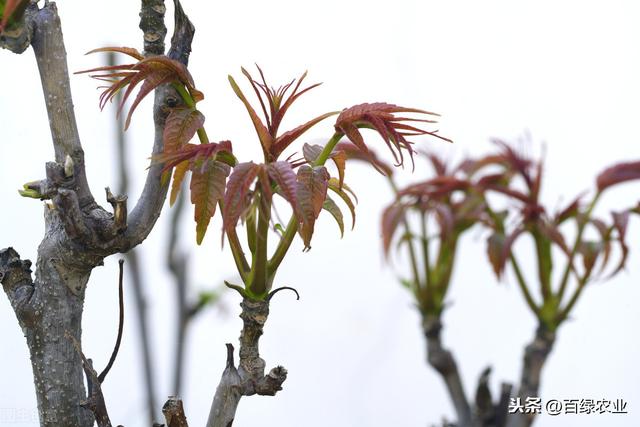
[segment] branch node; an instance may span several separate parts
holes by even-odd
[[[40,304],[38,298],[36,298],[36,290],[31,275],[31,260],[21,260],[19,254],[12,248],[11,247],[0,250],[0,281],[16,315],[22,326],[33,326],[41,314]]]
[[[165,417],[167,427],[188,427],[188,425],[186,417],[181,399],[171,395],[164,405],[162,409],[163,414]]]
[[[114,219],[114,226],[117,233],[120,233],[126,230],[127,226],[127,201],[128,197],[125,195],[120,195],[114,196],[108,186],[105,189],[106,194],[106,198],[108,202],[112,206],[113,210]]]

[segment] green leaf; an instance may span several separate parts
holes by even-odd
[[[499,279],[501,277],[504,270],[505,264],[503,256],[506,238],[504,234],[500,232],[493,232],[487,240],[487,251],[488,257],[494,272]]]
[[[189,170],[190,163],[188,161],[184,161],[178,164],[175,168],[173,176],[173,181],[171,190],[170,195],[170,206],[173,206],[181,189],[183,181],[187,171]],[[165,173],[170,173],[169,171]]]
[[[351,213],[352,217],[352,230],[355,226],[355,222],[356,218],[355,211],[355,206],[351,198],[347,192],[351,193],[355,199],[355,195],[349,187],[345,184],[340,185],[339,181],[335,178],[330,178],[328,184],[329,188],[337,194],[345,203],[348,207]]]
[[[32,189],[26,189],[24,190],[18,190],[19,194],[23,197],[30,198],[39,199],[43,196],[37,191]]]
[[[343,215],[341,211],[335,202],[327,195],[325,200],[323,204],[323,209],[329,212],[333,217],[337,223],[339,227],[342,239],[344,232],[344,226]]]
[[[400,279],[400,283],[406,288],[410,290],[413,290],[414,288],[414,283],[412,280],[406,279]]]

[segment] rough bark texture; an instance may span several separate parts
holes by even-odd
[[[473,406],[464,391],[457,364],[451,351],[443,347],[440,336],[442,328],[442,324],[439,316],[425,315],[423,319],[423,328],[426,336],[428,361],[431,366],[439,373],[446,385],[450,398],[455,410],[457,420],[453,423],[445,421],[442,426],[453,427],[504,427],[507,421],[508,407],[512,389],[510,384],[502,383],[500,394],[495,403],[489,386],[490,366],[481,373],[477,387]]]
[[[443,347],[440,336],[442,325],[439,317],[424,316],[423,327],[427,343],[427,355],[429,364],[440,374],[444,381],[450,397],[455,409],[457,420],[459,426],[471,426],[471,410],[467,398],[466,398],[456,362],[451,352]]]
[[[541,326],[537,330],[533,340],[525,349],[520,385],[517,396],[520,397],[522,402],[525,402],[527,397],[539,397],[539,392],[541,373],[548,356],[552,350],[555,339],[555,333]],[[527,414],[518,414],[509,414],[507,427],[528,427],[534,422],[535,413]]]
[[[428,361],[431,366],[439,373],[446,385],[450,399],[455,409],[457,419],[455,423],[443,422],[444,427],[528,427],[533,423],[535,414],[509,414],[509,406],[513,387],[507,383],[502,384],[499,398],[494,402],[489,386],[489,378],[492,368],[487,368],[481,373],[475,395],[475,404],[471,405],[465,394],[457,365],[451,351],[443,347],[440,336],[442,328],[442,324],[439,316],[423,315],[423,329],[426,337]],[[525,352],[519,390],[517,396],[524,402],[527,397],[538,397],[541,372],[548,355],[552,349],[555,338],[555,334],[540,326],[536,332],[534,340],[525,348]]]
[[[144,55],[160,55],[164,54],[165,50],[164,42],[167,31],[164,20],[166,8],[163,0],[142,0],[142,5],[140,15],[140,28],[143,32],[144,44]]]
[[[206,427],[231,427],[233,423],[238,404],[242,396],[250,396],[255,394],[273,396],[282,389],[282,384],[286,380],[287,372],[285,368],[281,366],[274,367],[266,376],[264,373],[266,364],[259,354],[259,338],[263,333],[264,325],[269,315],[269,301],[253,301],[245,298],[241,304],[242,311],[240,316],[243,321],[243,327],[240,338],[240,360],[238,368],[234,367],[233,348],[232,344],[227,344],[227,364],[215,393]]]
[[[30,353],[41,427],[90,427],[94,421],[92,413],[80,405],[86,397],[83,381],[83,363],[81,355],[71,343],[81,343],[81,320],[86,286],[93,268],[101,264],[106,256],[133,248],[147,237],[159,215],[166,196],[167,186],[161,182],[161,165],[154,165],[149,169],[143,191],[124,225],[122,212],[126,212],[126,197],[108,197],[115,210],[115,215],[99,206],[92,196],[86,178],[83,152],[76,125],[70,88],[63,37],[55,3],[46,1],[40,10],[34,3],[27,9],[21,31],[12,35],[3,34],[0,45],[17,53],[24,51],[29,43],[33,47],[40,74],[56,160],[47,164],[46,178],[31,185],[31,189],[38,192],[43,200],[51,200],[45,206],[45,235],[38,249],[35,278],[31,277],[30,262],[21,260],[17,252],[11,248],[0,250],[0,280],[26,338]],[[155,140],[152,153],[159,153],[162,149],[162,139],[167,105],[180,99],[170,86],[164,86],[156,91],[154,105]],[[175,26],[181,35],[172,52],[176,59],[184,60],[188,57],[191,39],[194,27],[186,28]],[[155,20],[156,32],[164,37],[159,21]],[[153,29],[149,27],[145,29],[145,35]]]
[[[170,397],[163,406],[162,411],[165,417],[166,423],[166,427],[188,427],[186,416],[184,412],[183,405],[181,400],[175,397]]]

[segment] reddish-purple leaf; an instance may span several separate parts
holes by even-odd
[[[197,245],[201,244],[209,224],[211,217],[214,215],[218,201],[224,196],[226,179],[229,174],[230,166],[212,159],[205,159],[203,164],[192,169],[192,174],[190,187],[191,193],[191,201],[194,206],[194,216],[196,223],[196,231]]]
[[[379,159],[373,151],[361,151],[355,144],[348,142],[340,142],[335,146],[334,152],[344,152],[346,156],[347,160],[357,160],[364,161],[371,164],[377,171],[386,176],[393,176],[393,168],[383,161]]]
[[[273,140],[267,128],[260,119],[255,111],[237,84],[230,74],[228,78],[234,92],[243,103],[250,117],[265,153],[269,153]]]
[[[323,147],[317,144],[311,144],[305,143],[302,150],[304,159],[310,164],[313,164],[323,150]]]
[[[640,179],[640,161],[635,162],[619,163],[608,168],[598,175],[596,182],[598,190],[602,191],[614,185],[624,182],[632,180]]]
[[[313,119],[295,128],[280,135],[275,141],[271,150],[271,153],[275,159],[292,143],[308,130],[323,120],[334,115],[338,114],[338,112],[329,112]]]
[[[344,181],[344,177],[346,162],[347,157],[344,151],[340,150],[336,147],[329,157],[333,161],[337,168],[340,180],[340,187]],[[315,144],[312,145],[305,143],[303,147],[303,155],[305,159],[310,165],[314,163],[320,155],[323,150],[322,146]]]
[[[259,101],[266,120],[269,134],[274,138],[278,133],[278,129],[287,111],[293,103],[302,95],[321,84],[314,84],[299,91],[301,85],[308,72],[303,73],[299,79],[295,79],[277,89],[267,84],[264,74],[259,66],[256,65],[261,78],[261,82],[256,81],[243,67],[242,72],[249,81],[253,88]],[[274,143],[274,149],[270,152],[274,159],[283,151],[285,147],[291,143],[297,136],[291,140],[289,134],[286,141],[282,141],[281,146],[276,149]],[[265,103],[265,100],[269,107],[268,112]],[[287,96],[287,94],[292,87],[294,88]]]
[[[129,128],[133,112],[134,112],[139,104],[148,94],[152,92],[161,85],[166,83],[170,83],[175,80],[175,75],[170,69],[160,69],[155,72],[148,74],[145,78],[136,97],[130,107],[125,122],[125,131]],[[133,89],[133,86],[129,87]]]
[[[427,131],[401,122],[411,122],[434,123],[434,120],[422,119],[414,119],[394,116],[398,113],[412,113],[426,115],[437,116],[437,114],[422,110],[402,107],[391,104],[381,103],[366,103],[351,107],[342,111],[336,121],[335,130],[344,134],[359,148],[365,152],[369,151],[357,127],[367,127],[376,130],[383,139],[393,155],[397,165],[403,165],[403,150],[408,152],[413,162],[414,151],[410,142],[404,137],[420,135],[430,135],[451,142],[446,138],[437,135],[437,131]]]
[[[628,210],[621,212],[612,212],[614,229],[616,229],[618,236],[617,236],[621,251],[621,257],[617,267],[610,275],[609,278],[612,277],[622,270],[625,266],[629,251],[628,245],[626,243],[626,234],[630,212]]]
[[[564,237],[556,225],[551,224],[544,221],[539,221],[537,225],[542,235],[554,243],[568,256],[570,256],[571,251],[566,243]]]
[[[268,164],[267,169],[270,177],[278,186],[282,195],[290,204],[296,217],[299,217],[297,199],[297,178],[296,174],[293,170],[290,163],[286,161],[280,161]]]
[[[526,204],[531,204],[531,198],[526,194],[518,190],[515,190],[509,187],[502,185],[489,184],[484,186],[484,189],[489,190],[495,191],[510,197],[510,198],[518,200]]]
[[[94,53],[103,52],[113,52],[122,53],[134,58],[139,61],[144,60],[144,55],[134,48],[126,47],[105,47],[101,48],[94,49],[86,53],[86,55]]]
[[[166,152],[152,157],[152,164],[164,163],[163,171],[169,170],[180,163],[187,161],[193,163],[197,161],[212,158],[232,166],[236,163],[235,158],[232,153],[232,146],[230,141],[222,141],[218,143],[198,144],[186,144],[174,151]]]
[[[164,152],[167,153],[178,150],[190,141],[196,133],[198,129],[204,125],[205,119],[204,115],[197,110],[186,108],[173,108],[166,119],[163,136],[164,144]]]
[[[435,198],[448,197],[454,192],[459,190],[463,191],[468,189],[472,185],[468,181],[457,178],[453,176],[438,176],[423,182],[411,185],[398,192],[399,196],[408,196],[428,198]]]
[[[382,230],[383,246],[384,254],[388,257],[391,244],[398,227],[404,216],[406,207],[399,204],[395,203],[390,205],[383,211],[381,225]]]
[[[519,174],[525,181],[527,188],[532,189],[534,179],[531,175],[531,171],[532,161],[526,158],[511,147],[505,142],[494,138],[493,142],[500,147],[501,151],[500,159],[508,169]]]
[[[444,160],[440,157],[432,153],[427,152],[426,154],[431,163],[433,168],[436,173],[436,175],[441,176],[446,175],[448,174],[447,167],[447,166]]]
[[[579,195],[570,203],[562,210],[555,215],[554,221],[557,225],[562,224],[566,220],[570,218],[574,217],[578,214],[582,199],[584,197],[584,193]]]
[[[234,167],[228,181],[226,191],[224,197],[224,206],[223,217],[224,229],[229,231],[234,229],[240,217],[248,205],[247,196],[248,192],[258,173],[260,166],[249,161],[244,163],[240,163]]]
[[[450,239],[454,236],[455,225],[456,225],[454,213],[452,209],[449,205],[442,203],[438,203],[434,206],[433,210],[435,214],[435,218],[440,230],[440,238],[442,241],[446,241]]]
[[[307,165],[303,165],[298,169],[297,178],[297,197],[299,209],[298,210],[302,218],[297,219],[301,222],[300,233],[304,241],[305,249],[310,249],[310,242],[313,234],[315,222],[321,211],[327,194],[329,175],[325,167],[322,166],[313,168]]]
[[[494,237],[493,242],[488,242],[488,252],[493,269],[499,279],[500,279],[506,265],[507,260],[510,258],[512,247],[519,236],[525,231],[522,227],[518,227],[511,233],[508,236],[502,235],[502,237]],[[490,248],[491,244],[494,248]]]
[[[82,71],[77,73],[100,72],[104,73],[91,75],[91,77],[110,83],[104,90],[100,97],[100,107],[104,108],[107,102],[113,99],[120,90],[126,88],[119,107],[118,114],[122,111],[123,107],[137,85],[142,84],[140,91],[136,97],[128,114],[125,126],[125,130],[129,126],[132,114],[145,96],[162,84],[167,83],[180,83],[188,90],[195,103],[203,99],[202,93],[195,88],[193,79],[186,67],[181,63],[162,55],[151,56],[144,59],[136,49],[120,47],[109,47],[94,50],[88,53],[101,52],[117,52],[124,53],[140,60],[136,63],[121,65],[100,67]]]

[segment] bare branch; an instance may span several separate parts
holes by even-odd
[[[160,167],[151,167],[145,188],[126,224],[123,199],[113,198],[115,214],[106,211],[95,202],[87,183],[84,158],[73,109],[65,50],[60,21],[55,3],[46,1],[40,10],[34,2],[25,13],[23,43],[29,39],[34,51],[39,70],[55,155],[55,161],[47,164],[46,179],[33,184],[42,199],[50,199],[54,202],[45,205],[45,236],[39,248],[35,280],[31,281],[28,261],[21,261],[14,250],[3,250],[0,256],[3,287],[23,328],[30,353],[41,427],[90,427],[95,422],[92,412],[77,405],[86,396],[82,374],[83,360],[64,335],[68,334],[79,344],[81,339],[81,323],[85,288],[92,269],[113,253],[131,249],[147,237],[159,215],[166,195],[167,187],[161,183]],[[172,88],[165,86],[155,92],[154,115],[155,134],[154,153],[162,151],[162,136],[168,101],[178,98]],[[17,49],[18,37],[10,42],[5,31],[0,46]],[[190,43],[179,37],[180,43],[175,53],[185,57],[188,53],[180,51]]]
[[[195,32],[195,28],[188,18],[183,9],[179,0],[174,0],[174,18],[175,26],[173,35],[171,41],[171,47],[168,54],[169,57],[178,61],[186,65],[188,64],[189,57],[191,50],[191,44]]]
[[[32,44],[40,74],[43,93],[49,121],[56,162],[61,165],[65,164],[67,154],[73,160],[74,168],[74,175],[76,186],[73,190],[77,192],[81,205],[89,204],[93,202],[86,178],[84,163],[84,153],[82,149],[77,127],[72,98],[64,43],[56,3],[48,3],[34,15],[34,33]]]
[[[491,421],[494,416],[494,408],[491,393],[489,386],[489,379],[491,371],[491,367],[487,367],[481,374],[476,391],[475,404],[475,415],[480,421],[484,425]]]
[[[165,50],[164,42],[167,31],[164,21],[164,17],[166,10],[164,0],[142,0],[140,16],[141,20],[139,26],[143,32],[144,44],[144,55],[163,55]]]
[[[439,317],[425,316],[423,320],[423,327],[427,342],[427,346],[428,360],[431,365],[442,377],[447,387],[451,401],[454,405],[457,417],[457,426],[462,427],[471,425],[471,411],[469,403],[465,395],[458,369],[456,362],[451,352],[443,347],[440,336],[442,325]]]
[[[526,346],[524,355],[523,366],[518,394],[522,401],[525,401],[527,397],[538,397],[541,373],[548,356],[552,349],[555,341],[555,333],[540,325],[536,331],[535,337],[531,343]],[[507,422],[507,427],[528,427],[534,422],[535,413],[525,414],[516,413],[509,416]]]
[[[134,209],[129,216],[129,225],[122,238],[121,251],[126,251],[143,241],[151,230],[159,216],[167,194],[168,183],[162,183],[162,164],[154,164],[149,169],[143,190]],[[176,6],[174,35],[172,39],[172,46],[168,56],[174,59],[187,65],[191,44],[195,30],[193,26],[182,9],[178,0],[175,0]],[[167,86],[157,90],[154,106],[155,140],[152,155],[159,154],[163,148],[163,136],[165,119],[167,115],[166,111],[167,101],[171,98],[171,104],[180,103],[180,98],[171,87]],[[143,0],[143,8],[150,3]]]
[[[80,405],[90,410],[94,415],[98,427],[112,427],[101,388],[101,382],[96,372],[93,368],[91,359],[87,359],[82,351],[80,344],[71,334],[67,333],[64,336],[70,341],[82,360],[82,366],[86,376],[88,387],[88,396],[86,400],[80,403]]]
[[[274,367],[268,374],[264,376],[265,363],[259,354],[259,339],[263,332],[264,325],[269,315],[269,301],[254,301],[245,298],[241,304],[242,311],[240,316],[243,321],[243,327],[240,339],[240,360],[238,370],[234,365],[232,344],[227,344],[227,364],[215,394],[210,411],[206,427],[228,427],[232,425],[238,404],[242,396],[250,396],[256,394],[268,396],[272,396],[282,389],[282,385],[287,378],[287,370],[281,366]]]
[[[39,315],[42,304],[41,300],[36,295],[34,284],[31,275],[31,262],[27,260],[22,261],[18,253],[12,248],[0,249],[0,281],[7,296],[22,327],[30,326],[38,320]]]
[[[495,427],[503,427],[506,425],[509,406],[512,390],[513,388],[511,384],[506,383],[502,383],[501,388],[500,398],[496,406]]]

